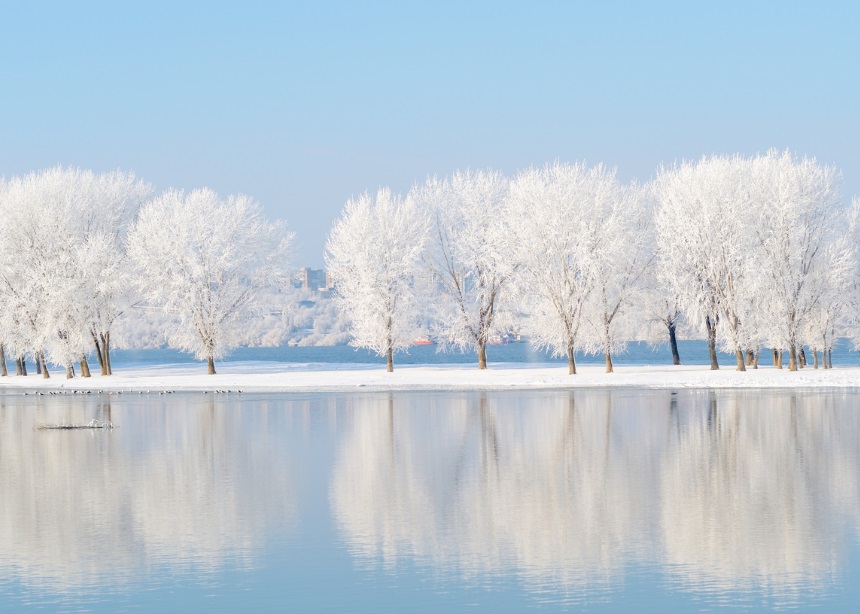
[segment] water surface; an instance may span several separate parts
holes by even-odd
[[[131,611],[162,609],[201,611],[471,611],[568,610],[709,611],[741,607],[851,609],[860,597],[860,391],[743,391],[579,390],[566,391],[264,395],[138,394],[49,397],[0,395],[0,610]],[[37,424],[87,421],[108,418],[119,427],[112,431],[35,431]]]

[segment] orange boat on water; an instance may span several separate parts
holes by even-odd
[[[413,341],[411,345],[434,345],[435,343],[436,342],[431,339],[427,338],[420,338]]]

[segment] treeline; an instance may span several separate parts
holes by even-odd
[[[556,163],[525,170],[510,179],[495,171],[457,172],[445,179],[431,178],[402,197],[384,189],[349,200],[327,239],[326,257],[341,305],[350,317],[354,344],[386,356],[391,371],[395,351],[406,349],[417,336],[434,335],[447,347],[476,349],[480,368],[486,368],[486,346],[493,338],[514,330],[526,334],[532,343],[568,360],[570,374],[576,373],[575,352],[605,355],[607,372],[612,372],[612,356],[633,339],[653,339],[658,329],[669,339],[677,365],[676,332],[680,326],[708,340],[712,369],[718,368],[717,347],[735,354],[737,370],[756,365],[763,350],[777,366],[798,369],[804,345],[812,352],[814,365],[829,368],[833,341],[842,335],[858,340],[858,202],[850,203],[840,195],[841,178],[836,169],[808,158],[773,151],[757,156],[713,156],[660,169],[652,183],[622,184],[614,170],[598,165]]]
[[[189,352],[208,363],[209,372],[214,374],[214,362],[238,342],[249,318],[259,315],[261,289],[288,281],[287,258],[292,236],[281,222],[267,222],[257,204],[242,194],[223,199],[207,188],[185,193],[174,189],[155,196],[150,185],[125,172],[99,174],[79,169],[53,168],[0,182],[0,367],[6,376],[6,355],[13,357],[18,374],[26,374],[26,360],[32,360],[44,377],[49,377],[48,362],[64,366],[68,377],[73,377],[77,363],[83,376],[89,376],[88,355],[95,355],[103,376],[112,374],[110,354],[115,328],[132,309],[157,312],[170,346]]]

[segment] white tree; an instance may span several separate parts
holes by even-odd
[[[82,304],[85,318],[89,325],[87,332],[92,340],[102,375],[110,375],[112,371],[110,352],[112,340],[111,335],[117,322],[138,299],[132,279],[131,264],[126,257],[125,250],[127,233],[145,199],[151,194],[151,186],[137,179],[134,174],[116,171],[98,176],[88,210],[80,212],[77,216],[79,232],[79,257],[82,269],[85,273],[85,286]]]
[[[215,373],[214,360],[220,358],[241,341],[243,324],[258,306],[255,291],[263,285],[288,278],[287,259],[292,236],[282,223],[269,223],[264,219],[259,206],[246,195],[231,196],[222,201],[211,189],[198,189],[187,194],[177,190],[169,190],[143,207],[128,237],[128,254],[137,267],[140,288],[148,302],[176,316],[179,322],[167,338],[170,345],[207,361],[209,374]]]
[[[510,183],[503,175],[495,171],[455,172],[450,178],[443,181],[431,178],[423,185],[414,187],[409,196],[431,220],[430,239],[426,259],[439,290],[439,297],[432,300],[433,315],[443,343],[461,349],[477,350],[479,369],[486,369],[486,345],[493,336],[505,332],[504,295],[513,267],[506,245],[509,229],[504,220],[504,205]]]
[[[3,194],[2,251],[0,262],[5,307],[2,311],[2,327],[8,345],[14,348],[19,361],[28,353],[32,356],[44,377],[49,377],[46,360],[47,352],[55,363],[63,364],[70,375],[72,361],[81,355],[80,335],[75,334],[80,327],[78,303],[81,276],[76,257],[77,245],[73,214],[86,208],[89,195],[88,189],[95,176],[90,172],[58,167],[10,179]]]
[[[73,372],[73,362],[80,359],[83,375],[89,374],[86,356],[91,338],[100,337],[107,357],[111,326],[123,304],[118,299],[130,285],[130,277],[124,273],[121,236],[149,188],[130,173],[117,172],[100,175],[78,169],[56,167],[11,180],[4,191],[3,202],[4,213],[0,228],[3,235],[2,266],[6,302],[4,332],[10,345],[32,354],[41,365],[46,351],[52,362],[65,366],[69,377]],[[100,363],[103,356],[96,342]]]
[[[641,319],[631,308],[635,301],[643,302],[645,293],[643,276],[654,258],[652,236],[652,188],[633,185],[624,188],[617,186],[603,208],[593,208],[590,214],[598,225],[597,235],[599,242],[591,253],[590,266],[594,287],[586,305],[586,317],[589,323],[586,348],[590,353],[604,353],[607,374],[613,372],[612,354],[623,350],[628,339],[632,338],[636,327]]]
[[[638,307],[642,310],[643,322],[642,334],[645,339],[654,346],[664,343],[668,336],[673,365],[682,365],[678,345],[678,334],[679,330],[685,322],[684,316],[676,293],[668,288],[658,277],[658,272],[661,268],[656,256],[656,245],[652,245],[652,254],[655,254],[644,274],[643,284],[643,290]]]
[[[557,356],[567,355],[569,374],[576,374],[575,352],[584,347],[581,332],[583,313],[586,301],[594,286],[594,261],[601,244],[601,225],[605,212],[610,210],[618,197],[619,189],[614,172],[599,165],[590,169],[584,163],[570,164],[556,163],[539,169],[535,168],[520,172],[511,185],[509,204],[510,241],[513,258],[519,265],[515,279],[516,294],[523,317],[522,328],[537,347],[547,349]]]
[[[841,199],[839,190],[840,176],[834,167],[821,165],[811,158],[797,159],[788,152],[771,151],[753,161],[753,175],[758,201],[756,208],[759,212],[753,228],[758,241],[760,260],[757,264],[759,293],[769,314],[767,334],[774,344],[789,350],[789,371],[798,369],[798,349],[805,320],[827,299],[827,292],[834,282],[832,274],[851,255],[843,250],[827,251],[848,223],[847,209]]]
[[[745,371],[745,348],[758,345],[753,324],[753,299],[757,289],[751,273],[750,255],[754,247],[750,219],[755,203],[750,192],[751,178],[749,161],[738,157],[715,156],[660,171],[656,184],[659,205],[656,215],[657,245],[662,278],[671,293],[677,296],[684,311],[693,319],[705,323],[712,369],[718,369],[716,353],[717,328],[719,324],[727,335],[723,345],[736,354],[737,370]]]
[[[393,352],[406,349],[419,334],[420,302],[416,292],[416,280],[429,231],[429,218],[410,200],[404,201],[387,188],[379,189],[374,199],[368,193],[348,201],[341,216],[334,224],[326,245],[326,265],[333,280],[340,305],[350,318],[353,346],[367,348],[387,358],[387,371],[393,371]]]

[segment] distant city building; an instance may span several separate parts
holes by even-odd
[[[330,281],[330,277],[327,271],[323,269],[302,268],[294,278],[294,286],[300,288],[323,292],[327,291],[331,288]]]

